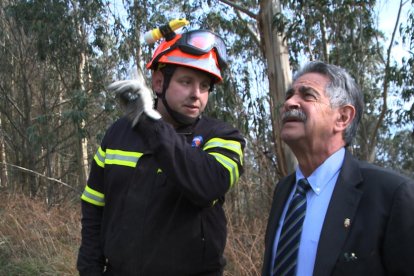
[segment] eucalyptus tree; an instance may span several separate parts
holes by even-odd
[[[1,5],[1,48],[0,88],[1,96],[2,135],[4,143],[3,162],[14,162],[25,167],[34,168],[36,159],[34,153],[35,149],[33,145],[35,138],[32,134],[31,121],[33,109],[31,104],[33,100],[32,87],[29,83],[36,78],[37,68],[33,59],[35,48],[28,37],[23,34],[25,30],[19,27],[15,19],[7,8],[12,4],[12,1],[4,1]],[[8,174],[21,183],[21,187],[26,189],[33,193],[37,190],[34,177],[29,175],[20,175],[15,172]]]
[[[413,102],[414,94],[414,0],[411,0],[411,7],[408,12],[406,24],[401,24],[399,29],[402,35],[402,39],[404,44],[409,50],[409,55],[402,58],[402,65],[397,72],[396,76],[399,76],[394,80],[399,87],[403,87],[401,95],[402,100],[409,103],[409,109],[404,112],[398,114],[399,122],[411,124],[412,132],[414,134],[414,100]],[[406,3],[408,6],[410,3],[408,0]]]
[[[352,146],[355,153],[361,158],[372,162],[376,160],[376,150],[379,137],[395,124],[396,120],[389,120],[393,112],[387,104],[391,95],[404,98],[408,101],[413,99],[412,92],[412,57],[405,61],[401,67],[393,58],[392,51],[395,41],[395,34],[400,24],[400,10],[395,19],[395,28],[389,42],[385,41],[384,34],[378,29],[375,10],[376,1],[371,0],[361,1],[334,0],[326,1],[302,1],[282,0],[283,12],[275,17],[274,23],[278,30],[286,35],[288,43],[291,63],[294,71],[299,66],[302,60],[320,60],[336,64],[346,68],[351,72],[363,90],[366,104],[366,109],[356,143]],[[401,27],[407,40],[412,39],[413,27],[412,22],[410,26]],[[401,0],[399,4],[400,9],[405,4]],[[401,114],[408,116],[407,112],[401,112]]]
[[[4,46],[1,53],[4,65],[1,75],[2,108],[0,113],[7,119],[1,121],[7,133],[8,159],[9,164],[19,165],[41,175],[63,180],[80,189],[85,184],[87,168],[86,160],[90,159],[87,154],[87,130],[95,131],[92,125],[97,123],[96,117],[103,113],[106,105],[100,98],[107,74],[101,72],[109,70],[101,60],[111,60],[101,52],[109,50],[105,44],[109,41],[105,28],[107,28],[102,1],[38,1],[10,0],[2,3],[2,41]],[[40,187],[46,187],[47,198],[52,199],[56,183],[51,182],[44,186],[40,186],[45,178],[33,177],[37,174],[21,174],[27,175],[20,185],[29,186],[31,195],[36,195]]]
[[[366,102],[370,102],[375,98],[379,97],[380,91],[371,75],[374,71],[378,77],[381,56],[378,52],[376,40],[379,35],[379,31],[375,29],[373,21],[373,8],[376,1],[344,1],[340,0],[326,1],[315,1],[309,2],[288,0],[283,2],[285,13],[277,15],[274,22],[280,32],[284,32],[288,41],[291,63],[295,71],[300,65],[301,59],[310,60],[320,60],[339,65],[348,69],[364,89]],[[377,106],[369,105],[367,116],[373,113]],[[360,153],[368,148],[358,145],[360,156],[368,156]],[[362,124],[372,123],[372,120],[365,120]],[[360,129],[366,130],[370,128],[366,126]],[[371,131],[362,134],[368,135]]]
[[[395,31],[400,33],[402,39],[401,43],[407,50],[406,54],[401,56],[401,60],[394,61],[390,66],[388,77],[390,81],[394,106],[393,105],[391,116],[386,117],[387,125],[391,125],[382,137],[383,142],[378,155],[377,160],[385,166],[393,168],[402,172],[414,178],[414,155],[412,154],[414,142],[414,1],[400,1],[400,8],[404,5],[410,5],[406,15],[407,20],[403,21]]]

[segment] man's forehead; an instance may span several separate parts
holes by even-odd
[[[326,86],[330,81],[328,77],[322,74],[318,73],[306,73],[298,78],[292,85],[292,88],[296,89],[300,87],[308,87],[312,88],[325,89]]]
[[[212,77],[212,75],[200,70],[188,67],[182,66],[177,66],[176,72],[177,72],[181,75],[192,76],[196,76],[200,78],[203,78],[207,80],[211,81]]]

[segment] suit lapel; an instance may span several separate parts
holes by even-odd
[[[331,275],[335,264],[340,256],[343,247],[347,238],[349,232],[352,227],[352,222],[356,212],[362,193],[358,186],[362,179],[357,161],[346,151],[344,162],[332,195],[325,218],[319,241],[313,276]],[[347,218],[351,221],[351,227],[346,227],[344,223]]]
[[[274,192],[272,203],[267,226],[265,238],[265,252],[263,266],[262,271],[262,275],[269,275],[269,270],[271,261],[273,245],[274,240],[277,228],[279,224],[281,214],[282,214],[286,201],[290,193],[295,182],[295,174],[292,174],[287,177],[278,183]]]

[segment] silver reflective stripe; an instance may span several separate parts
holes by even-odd
[[[102,156],[100,152],[98,151],[97,151],[96,155],[98,159],[102,162],[106,161],[105,160],[105,156]]]
[[[206,150],[217,147],[219,148],[223,148],[234,152],[239,156],[239,160],[240,164],[243,164],[243,154],[240,142],[232,140],[227,140],[219,138],[213,138],[206,142],[207,143],[203,146],[203,150]]]
[[[107,149],[106,154],[105,164],[118,165],[124,166],[135,167],[139,159],[143,154],[144,153],[136,152],[119,150],[111,149]]]
[[[103,151],[101,147],[99,147],[94,157],[94,159],[97,165],[103,168],[104,168],[105,164],[104,165],[106,153]]]
[[[104,194],[93,189],[86,185],[84,192],[82,194],[81,199],[94,205],[103,207],[105,205],[105,201],[104,198],[105,198]]]
[[[83,195],[90,199],[95,201],[98,202],[104,203],[104,199],[100,197],[96,196],[93,194],[92,194],[85,190],[83,193]]]
[[[204,68],[207,71],[211,72],[221,77],[221,73],[218,67],[217,67],[215,59],[211,57],[202,59],[187,58],[178,56],[166,56],[167,60],[173,63],[183,63],[192,66],[200,68]]]
[[[139,159],[139,157],[129,156],[125,156],[117,154],[109,154],[109,152],[106,156],[106,158],[107,164],[109,160],[116,160],[123,161],[132,162],[136,163]]]

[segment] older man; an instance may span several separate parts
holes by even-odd
[[[355,159],[347,149],[354,137],[363,112],[363,96],[355,82],[345,70],[336,66],[319,62],[311,62],[298,72],[294,79],[292,87],[287,91],[286,98],[281,110],[282,125],[281,136],[296,156],[298,161],[296,172],[281,180],[276,187],[265,238],[265,252],[263,268],[263,275],[299,275],[303,276],[348,275],[414,275],[414,182],[410,179],[388,170]]]

